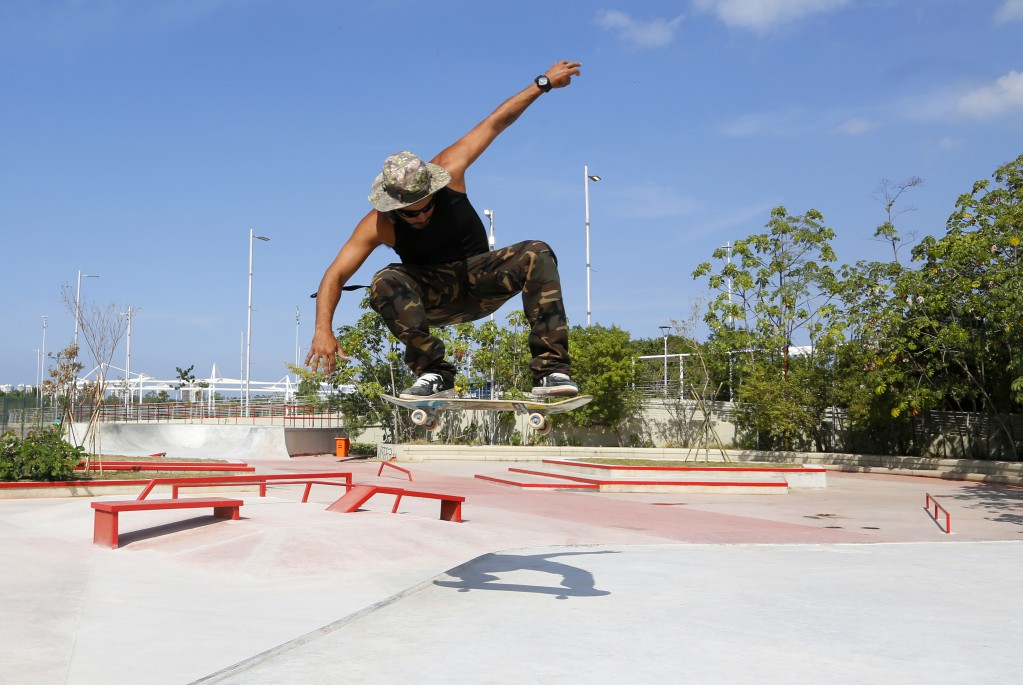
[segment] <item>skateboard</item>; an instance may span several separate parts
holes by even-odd
[[[544,435],[550,431],[550,425],[545,418],[549,414],[557,414],[573,410],[590,402],[593,398],[588,395],[580,395],[555,401],[454,398],[433,398],[410,400],[384,394],[380,396],[389,403],[412,410],[411,421],[416,425],[431,431],[436,428],[436,411],[444,410],[470,411],[474,410],[491,411],[513,411],[518,414],[528,414],[528,424],[538,435]]]

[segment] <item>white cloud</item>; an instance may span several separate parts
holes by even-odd
[[[720,130],[725,136],[738,138],[756,136],[787,136],[804,132],[809,125],[806,112],[797,108],[788,107],[769,111],[755,112],[740,115],[722,123]]]
[[[841,134],[853,136],[865,134],[877,128],[879,124],[863,118],[854,118],[846,121],[836,127],[835,131]]]
[[[956,103],[956,113],[965,118],[978,119],[990,119],[1012,111],[1018,111],[1023,112],[1023,73],[1011,71],[1006,75],[999,78],[993,83],[983,86],[961,96]]]
[[[836,10],[849,3],[849,0],[692,0],[697,9],[711,12],[728,26],[743,28],[765,33],[784,24],[790,23],[810,15]]]
[[[637,20],[625,13],[615,10],[606,10],[598,13],[596,22],[602,29],[617,32],[620,40],[634,47],[643,49],[663,47],[673,41],[676,33],[683,20],[682,15],[670,20],[659,18],[647,21]]]
[[[1005,24],[1017,21],[1023,21],[1023,0],[1006,0],[996,13],[995,19],[998,24]]]

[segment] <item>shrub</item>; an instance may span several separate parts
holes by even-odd
[[[351,442],[350,447],[350,454],[362,456],[372,456],[377,454],[377,447],[376,443]]]
[[[9,481],[25,480],[46,481],[56,481],[65,480],[73,476],[75,467],[84,458],[84,449],[74,446],[63,440],[60,431],[56,429],[50,429],[38,432],[32,432],[22,440],[9,433],[4,435],[0,441],[0,480]]]

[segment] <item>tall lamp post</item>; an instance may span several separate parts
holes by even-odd
[[[489,209],[484,209],[483,213],[489,220],[489,229],[488,244],[491,251],[495,249],[496,244],[494,230],[494,212]],[[490,385],[490,399],[494,399],[495,385],[495,366],[492,362]],[[493,312],[490,317],[492,323],[495,321],[495,316]]]
[[[44,315],[42,317],[42,347],[40,353],[41,360],[40,363],[40,380],[38,384],[39,404],[40,411],[42,407],[42,385],[46,378],[47,365],[46,360],[46,331],[48,324],[48,316]]]
[[[726,249],[727,265],[726,269],[728,273],[727,283],[728,287],[728,302],[729,306],[728,325],[730,331],[734,331],[734,317],[732,311],[733,278],[731,274],[731,268],[733,245],[729,240],[724,247]],[[728,360],[729,388],[729,402],[733,401],[733,366],[732,353],[729,352]]]
[[[664,341],[663,365],[664,369],[663,386],[663,393],[666,398],[667,396],[668,382],[668,362],[667,349],[668,331],[670,330],[670,326],[666,325],[662,325],[658,327],[661,329]]]
[[[299,364],[300,350],[299,344],[300,326],[300,309],[298,305],[296,305],[296,311],[295,315],[296,325],[295,358],[295,365],[298,366]]]
[[[587,298],[586,305],[587,311],[586,322],[588,327],[591,323],[591,278],[590,274],[591,270],[590,255],[590,222],[589,199],[589,185],[590,181],[596,182],[601,180],[601,177],[597,175],[590,175],[588,171],[588,166],[584,165],[584,187],[585,209],[585,236],[586,258],[586,288]]]
[[[128,408],[132,403],[132,393],[130,389],[130,354],[131,342],[132,320],[133,313],[142,308],[135,308],[128,306],[126,311],[121,314],[127,318],[126,335],[126,356],[125,379],[125,407],[127,412]]]
[[[250,417],[250,380],[251,358],[251,334],[252,312],[252,293],[253,271],[253,240],[269,241],[268,237],[254,235],[254,231],[250,228],[249,247],[248,294],[247,322],[246,341],[245,368],[245,415]]]
[[[494,220],[494,214],[492,210],[488,209],[484,209],[483,212],[485,216],[489,219],[489,229],[488,244],[491,251],[495,249]]]

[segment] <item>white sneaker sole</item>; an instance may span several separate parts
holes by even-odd
[[[579,394],[579,389],[571,386],[556,386],[554,387],[534,387],[531,392],[532,395],[540,397],[573,397]]]

